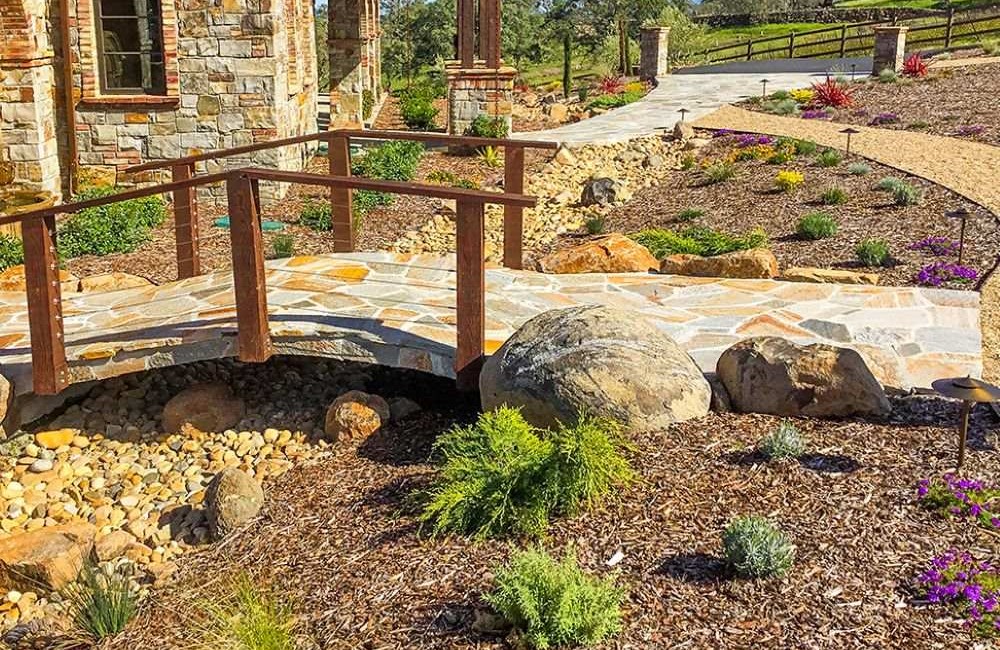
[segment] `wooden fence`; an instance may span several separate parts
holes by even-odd
[[[888,23],[881,21],[869,21],[798,32],[725,44],[693,53],[690,57],[712,63],[758,59],[793,58],[843,58],[850,55],[871,53],[874,46],[874,27]],[[959,43],[992,35],[1000,35],[1000,12],[985,14],[971,10],[961,12],[952,10],[940,18],[911,21],[907,46],[934,45],[949,48]]]
[[[25,269],[34,393],[42,395],[57,394],[70,383],[64,334],[56,239],[56,216],[142,197],[173,193],[178,274],[182,279],[200,274],[196,189],[201,186],[225,182],[230,220],[231,248],[237,318],[239,359],[259,363],[271,357],[272,349],[267,317],[267,296],[258,181],[305,184],[327,187],[331,191],[336,252],[354,251],[354,235],[350,201],[354,189],[405,195],[422,196],[456,201],[456,297],[457,331],[456,376],[461,389],[475,389],[484,355],[485,323],[485,204],[496,204],[504,206],[504,264],[512,268],[522,267],[523,210],[536,204],[535,198],[523,195],[525,148],[554,149],[553,143],[504,140],[402,132],[332,131],[142,165],[128,171],[170,168],[174,179],[169,183],[0,218],[0,226],[20,222],[24,241]],[[495,146],[507,149],[504,193],[351,177],[349,143],[351,138],[399,139],[441,143],[471,147]],[[194,172],[194,163],[315,140],[329,141],[330,175],[271,170],[251,167],[198,176]]]

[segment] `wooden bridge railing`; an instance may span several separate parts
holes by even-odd
[[[484,355],[485,323],[485,204],[490,203],[521,210],[535,205],[535,199],[510,190],[502,193],[342,176],[333,176],[252,168],[244,168],[226,172],[190,177],[157,186],[133,190],[110,196],[57,206],[0,219],[0,225],[21,222],[24,241],[33,383],[36,394],[56,394],[69,384],[56,246],[56,216],[126,200],[170,192],[193,197],[196,187],[225,181],[227,189],[238,335],[238,356],[244,361],[263,362],[273,354],[267,316],[267,296],[262,233],[256,184],[260,181],[307,184],[329,187],[331,191],[349,194],[354,189],[456,200],[457,273],[456,290],[457,346],[455,372],[460,389],[475,389]],[[177,237],[191,234],[178,229]]]
[[[173,182],[181,182],[195,176],[197,163],[254,153],[271,149],[314,141],[327,142],[330,175],[342,177],[351,177],[351,161],[350,146],[352,140],[402,140],[433,144],[467,147],[498,147],[505,151],[504,191],[517,195],[524,191],[525,149],[556,149],[558,144],[550,142],[470,137],[435,133],[341,129],[209,152],[166,161],[151,162],[127,168],[124,173],[134,173],[158,169],[171,169]],[[200,256],[198,247],[197,193],[185,188],[174,193],[178,278],[185,278],[200,274]],[[351,189],[335,186],[330,191],[335,252],[353,252],[356,246]],[[523,265],[523,206],[504,204],[504,241],[503,264],[509,268],[520,269]]]

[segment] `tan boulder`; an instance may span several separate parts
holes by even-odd
[[[324,431],[328,437],[335,441],[348,441],[363,440],[377,431],[390,420],[390,407],[382,397],[355,390],[339,396],[329,407],[326,414]]]
[[[16,589],[20,591],[57,591],[76,579],[80,571],[93,552],[96,529],[88,523],[81,522],[37,529],[33,531],[14,535],[0,541],[0,590]]]
[[[24,265],[17,265],[9,268],[0,273],[0,291],[7,291],[18,292],[26,290],[25,268]],[[63,293],[73,293],[79,291],[80,281],[78,277],[65,270],[61,269],[59,272],[60,288]]]
[[[557,103],[552,103],[547,108],[547,112],[550,119],[555,122],[562,123],[567,121],[569,116],[569,109],[565,104]]]
[[[578,161],[577,157],[572,150],[565,146],[560,146],[553,158],[555,162],[561,165],[570,166],[576,165]]]
[[[96,541],[94,551],[98,560],[102,562],[111,561],[120,557],[124,556],[133,544],[137,543],[136,537],[124,530],[115,530],[100,538]]]
[[[125,289],[149,286],[153,286],[155,284],[146,278],[122,272],[112,272],[82,278],[80,282],[80,290],[83,292],[110,292]]]
[[[187,425],[202,432],[221,432],[235,427],[245,415],[244,401],[234,396],[229,386],[221,383],[210,383],[192,386],[182,391],[168,401],[163,410],[162,419],[162,430],[166,433],[178,433]]]
[[[46,449],[54,450],[64,446],[69,446],[75,437],[80,433],[77,429],[66,429],[52,430],[39,432],[35,434],[35,443]]]
[[[537,262],[538,270],[544,273],[560,274],[581,273],[608,273],[647,272],[657,270],[659,263],[649,250],[622,234],[611,234],[571,248],[555,251],[545,256]]]
[[[673,137],[677,140],[686,141],[695,137],[695,131],[691,123],[687,122],[678,121],[673,128]]]
[[[793,267],[785,270],[781,275],[781,280],[796,282],[833,283],[856,285],[877,285],[880,277],[875,273],[864,273],[838,269],[827,269],[808,267]]]
[[[660,272],[666,274],[702,277],[735,278],[774,278],[778,273],[778,262],[770,250],[757,248],[749,250],[739,251],[708,257],[686,254],[671,255],[663,259],[660,265]]]

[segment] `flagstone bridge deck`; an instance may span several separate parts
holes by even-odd
[[[823,342],[854,347],[865,355],[874,373],[889,387],[926,387],[938,377],[980,373],[978,293],[928,289],[827,285],[755,280],[726,280],[638,274],[545,275],[529,271],[494,268],[486,270],[486,354],[492,353],[525,321],[544,310],[581,304],[601,304],[636,310],[679,341],[705,371],[712,371],[722,350],[744,337],[775,334],[799,342]],[[275,352],[369,362],[454,376],[456,341],[456,275],[453,258],[376,253],[350,253],[272,261],[266,265],[268,320]],[[70,384],[105,378],[150,368],[237,355],[237,316],[232,272],[216,272],[167,284],[98,294],[63,294],[63,315]],[[25,293],[0,293],[0,371],[12,381],[18,394],[31,392],[31,355]]]

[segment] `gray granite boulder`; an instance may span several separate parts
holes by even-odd
[[[206,490],[205,498],[207,522],[213,538],[219,539],[241,527],[257,516],[263,506],[264,494],[260,485],[248,474],[236,468],[226,468],[215,476]]]
[[[717,375],[727,389],[734,411],[791,416],[844,417],[858,415],[883,416],[890,412],[891,407],[882,387],[857,351],[825,344],[799,345],[778,337],[755,337],[736,343],[722,354],[717,365]]]
[[[636,313],[600,306],[584,306],[545,312],[528,321],[486,362],[480,380],[482,406],[487,411],[504,404],[520,408],[528,421],[538,426],[553,426],[557,421],[572,422],[583,411],[613,418],[634,432],[658,431],[673,423],[707,415],[712,392],[706,379],[691,357],[668,336]]]

